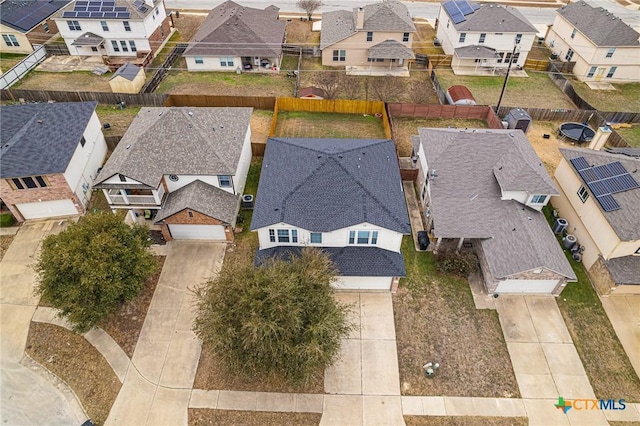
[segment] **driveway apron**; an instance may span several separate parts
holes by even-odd
[[[132,358],[133,368],[129,369],[121,390],[107,419],[106,425],[188,425],[187,409],[201,350],[200,342],[191,330],[194,315],[192,295],[188,289],[203,282],[217,273],[222,265],[226,244],[222,243],[174,241],[168,243],[167,257]]]

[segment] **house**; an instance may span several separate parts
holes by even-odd
[[[54,18],[71,55],[108,57],[111,62],[123,65],[125,60],[119,63],[117,58],[124,58],[137,64],[143,64],[135,58],[151,58],[159,50],[170,33],[171,29],[163,0],[76,0],[55,14]]]
[[[136,66],[130,62],[127,62],[115,72],[109,80],[109,84],[113,93],[129,93],[134,94],[139,93],[144,85],[146,80],[144,68]]]
[[[611,153],[584,148],[561,149],[562,158],[556,169],[554,176],[560,190],[560,196],[553,199],[552,203],[561,217],[568,221],[567,231],[575,236],[581,248],[582,261],[590,276],[592,282],[600,294],[640,293],[640,150],[621,151],[626,154]]]
[[[24,220],[83,214],[90,198],[93,181],[107,153],[107,149],[100,122],[95,112],[97,102],[23,104],[0,107],[2,122],[0,129],[0,197],[18,221]]]
[[[408,61],[415,58],[412,48],[416,28],[406,6],[395,0],[385,0],[379,3],[371,4],[356,8],[351,11],[341,10],[323,13],[322,18],[320,47],[322,51],[322,66],[346,67],[347,72],[351,74],[378,72],[382,75],[386,73],[397,75],[408,75]]]
[[[0,32],[2,39],[0,51],[8,53],[27,54],[34,50],[34,46],[43,44],[59,31],[56,24],[50,17],[57,11],[69,3],[69,0],[36,0],[32,1],[4,0],[0,5]]]
[[[508,67],[511,60],[513,67],[523,68],[528,55],[531,50],[537,31],[535,27],[514,7],[490,3],[480,4],[465,0],[450,0],[442,4],[438,14],[437,31],[437,37],[440,41],[445,54],[453,56],[451,65],[455,74],[474,74]],[[514,45],[516,50],[514,55]]]
[[[148,220],[160,226],[165,239],[200,239],[224,241],[232,241],[241,196],[243,192],[251,159],[250,126],[252,108],[227,108],[143,107],[138,114],[98,176],[95,187],[102,190],[111,209],[127,209],[129,220],[138,222]]]
[[[547,222],[541,210],[558,191],[522,131],[518,130],[460,129],[419,128],[419,135],[412,137],[414,152],[418,160],[418,188],[428,230],[437,240],[435,249],[439,250],[444,241],[457,244],[457,249],[470,244],[478,256],[486,290],[490,293],[560,294],[567,282],[576,280],[574,273]]]
[[[573,73],[578,79],[586,82],[605,80],[611,82],[639,81],[640,76],[640,34],[613,14],[602,7],[594,7],[582,0],[574,3],[570,3],[557,10],[557,14],[554,21],[547,34],[546,41],[549,47],[562,61],[575,62]]]
[[[235,71],[239,68],[244,71],[263,70],[277,71],[280,67],[282,55],[282,44],[284,43],[286,22],[278,20],[279,10],[276,6],[268,6],[264,10],[242,6],[232,1],[227,1],[212,9],[205,20],[189,43],[183,55],[186,60],[188,71]]]
[[[285,256],[299,252],[305,246],[318,247],[327,252],[340,272],[334,285],[337,289],[395,291],[400,277],[405,276],[405,266],[400,248],[403,235],[411,233],[401,182],[394,142],[390,140],[316,139],[300,139],[278,138],[267,141],[251,228],[258,233],[259,248],[256,254],[256,264],[272,256]]]

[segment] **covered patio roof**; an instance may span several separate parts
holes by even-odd
[[[396,40],[386,40],[376,45],[375,45],[368,49],[368,58],[375,59],[413,59],[415,56],[412,50]]]
[[[454,49],[455,55],[460,58],[469,59],[494,59],[497,57],[497,53],[495,49],[484,46],[476,45],[471,45],[467,46],[461,47]]]
[[[79,37],[73,42],[72,41],[72,46],[87,46],[92,47],[90,46],[96,47],[100,45],[104,42],[104,38],[100,36],[90,32],[86,32]]]

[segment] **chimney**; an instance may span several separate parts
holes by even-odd
[[[604,146],[612,131],[606,124],[605,126],[599,127],[596,132],[588,147],[590,149],[597,150],[601,150],[603,146]]]
[[[359,7],[357,11],[356,22],[356,29],[358,30],[362,30],[364,26],[364,11],[363,7]]]

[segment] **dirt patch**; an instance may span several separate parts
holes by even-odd
[[[276,136],[285,137],[328,138],[351,138],[366,139],[385,138],[384,131],[381,120],[371,115],[351,114],[317,113],[304,112],[280,111],[278,117],[278,121],[276,129]]]
[[[426,54],[437,54],[444,55],[444,50],[439,46],[434,46],[434,39],[437,37],[434,29],[430,24],[422,22],[415,22],[417,32],[414,36],[414,41],[412,46],[415,53]]]
[[[0,236],[0,262],[3,258],[5,254],[14,238],[14,235],[4,235]]]
[[[418,134],[418,128],[422,127],[441,128],[446,128],[450,127],[457,128],[488,128],[486,121],[482,120],[453,119],[433,118],[424,118],[418,117],[414,118],[408,117],[398,117],[393,119],[393,136],[398,148],[398,156],[405,157],[411,156],[412,150],[411,136]]]
[[[24,78],[14,85],[12,88],[30,90],[63,91],[73,91],[112,92],[108,81],[113,74],[107,73],[101,76],[98,76],[89,71],[59,72],[60,73],[36,71],[31,72]]]
[[[491,417],[469,416],[462,416],[458,417],[452,416],[447,417],[435,416],[403,416],[407,426],[527,426],[529,423],[527,417]]]
[[[116,313],[100,324],[100,327],[114,339],[130,358],[133,356],[134,350],[150,304],[165,260],[165,256],[154,256],[158,267],[157,271],[150,277],[146,280],[144,288],[135,299],[127,303]]]
[[[562,158],[559,148],[571,148],[579,145],[570,143],[558,137],[558,130],[561,122],[547,122],[533,121],[526,135],[535,151],[540,158],[551,176],[555,173],[555,170]],[[545,138],[544,135],[549,135],[549,138]]]
[[[259,110],[255,110],[252,112],[250,124],[251,128],[251,135],[252,142],[257,143],[266,143],[267,139],[269,136],[270,128],[273,116],[273,112],[269,111]]]
[[[298,19],[287,19],[285,30],[286,32],[286,43],[291,44],[304,45],[310,47],[319,46],[320,40],[320,31],[312,32],[312,22],[308,21],[301,21]]]
[[[99,425],[104,423],[121,387],[117,377],[103,356],[89,343],[82,337],[66,329],[50,324],[32,322],[27,339],[26,351],[32,358],[68,384],[79,398],[83,406],[92,420]]]
[[[98,105],[96,108],[96,112],[102,124],[108,123],[111,126],[107,129],[103,129],[103,134],[106,136],[123,136],[126,131],[129,127],[141,108],[137,106],[128,106],[122,109],[118,106],[114,105]]]
[[[188,409],[189,418],[188,425],[190,426],[221,425],[265,426],[278,426],[285,425],[308,426],[318,426],[322,415],[318,413],[265,412],[255,411],[240,411],[224,410],[202,409]]]

